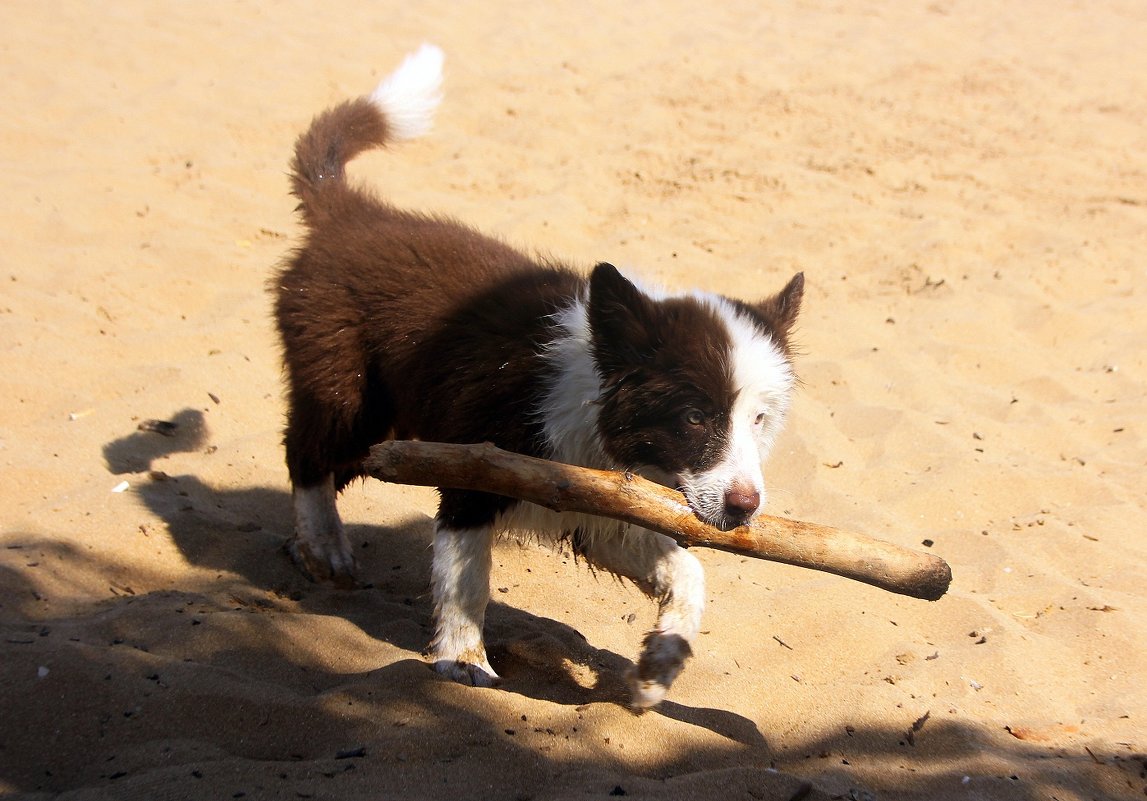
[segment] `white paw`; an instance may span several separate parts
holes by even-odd
[[[349,544],[342,535],[334,541],[327,540],[321,543],[304,540],[297,536],[286,542],[285,548],[299,569],[310,579],[317,582],[330,581],[340,587],[349,588],[354,586],[357,569],[357,565]]]
[[[634,675],[631,681],[631,689],[630,706],[635,709],[645,709],[653,707],[660,703],[665,698],[669,687],[656,681],[644,680]]]
[[[470,686],[491,688],[500,683],[500,678],[483,657],[480,663],[458,659],[439,659],[435,661],[433,666],[436,672],[460,684]]]
[[[682,670],[686,659],[691,655],[691,647],[686,639],[678,634],[651,632],[645,639],[644,648],[631,682],[631,695],[630,704],[635,708],[648,708],[654,706],[663,700],[673,682]]]
[[[293,489],[293,504],[295,516],[295,536],[286,545],[286,550],[303,573],[313,581],[333,581],[337,586],[349,588],[355,585],[356,562],[337,511],[336,494],[332,476],[328,476],[323,483],[310,487]]]

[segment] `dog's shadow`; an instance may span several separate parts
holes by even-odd
[[[202,412],[187,408],[166,421],[173,425],[149,426],[106,444],[103,451],[110,472],[143,474],[136,490],[147,507],[166,523],[173,542],[190,564],[228,574],[237,574],[254,589],[292,599],[307,613],[339,616],[359,626],[366,634],[418,656],[431,638],[432,604],[429,595],[429,550],[432,537],[432,521],[421,517],[393,526],[351,525],[346,528],[359,566],[359,586],[349,590],[307,581],[291,562],[283,546],[292,529],[290,493],[267,487],[223,489],[210,486],[194,475],[168,475],[155,465],[168,454],[205,449],[210,438]],[[609,702],[625,705],[632,662],[610,650],[594,648],[581,633],[570,626],[494,601],[488,610],[486,626],[491,662],[503,679],[503,690],[564,705]],[[656,712],[679,721],[700,726],[744,745],[761,746],[766,742],[754,724],[744,717],[724,710],[693,708],[665,701]]]

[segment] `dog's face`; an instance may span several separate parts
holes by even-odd
[[[602,263],[591,275],[588,311],[594,359],[603,389],[599,402],[598,433],[605,451],[616,464],[683,492],[696,516],[710,524],[725,530],[748,522],[765,502],[762,464],[784,419],[794,381],[788,354],[788,336],[798,311],[803,290],[803,276],[795,276],[780,294],[754,306],[715,296],[698,295],[657,299],[639,290],[610,265]]]

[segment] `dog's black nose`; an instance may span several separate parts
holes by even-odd
[[[756,512],[760,505],[760,494],[756,490],[734,487],[725,493],[725,515],[739,525],[745,523]]]

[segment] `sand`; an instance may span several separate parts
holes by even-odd
[[[792,4],[647,2],[491,3],[47,3],[10,0],[0,5],[0,161],[5,181],[0,207],[0,796],[33,799],[545,799],[549,798],[1142,799],[1147,785],[1147,482],[1144,280],[1147,276],[1147,7],[1117,0],[1080,4],[959,0]],[[802,270],[809,284],[799,329],[801,390],[767,471],[772,512],[856,530],[947,558],[956,578],[947,597],[929,604],[829,575],[708,551],[709,609],[694,657],[662,707],[638,717],[624,707],[624,676],[655,613],[637,589],[531,544],[498,548],[488,638],[504,687],[480,691],[439,680],[420,655],[429,637],[428,553],[434,492],[370,482],[349,489],[343,505],[365,585],[349,592],[306,582],[279,549],[290,533],[289,492],[279,442],[283,411],[279,358],[264,284],[299,234],[285,174],[294,138],[323,106],[364,92],[424,39],[447,51],[446,99],[431,137],[356,161],[353,174],[408,207],[454,214],[511,242],[586,266],[607,259],[664,284],[761,298]],[[136,428],[147,419],[176,422],[174,437]]]

